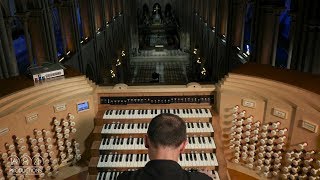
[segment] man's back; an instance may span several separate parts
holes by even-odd
[[[176,162],[171,160],[153,160],[149,162],[148,162],[145,167],[135,171],[123,172],[125,173],[118,175],[118,180],[210,180],[212,179],[208,176],[202,173],[196,172],[189,172],[182,169],[180,165]]]

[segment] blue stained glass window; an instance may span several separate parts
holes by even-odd
[[[287,64],[288,57],[288,53],[290,40],[289,36],[290,36],[291,23],[292,21],[291,17],[289,14],[290,12],[291,0],[285,0],[285,8],[280,15],[279,19],[280,23],[279,28],[278,45],[277,46],[276,61],[275,66],[278,67],[282,68],[286,68]]]
[[[30,62],[29,61],[27,47],[25,37],[24,35],[20,35],[13,40],[13,44],[15,52],[17,62],[18,66],[18,67],[20,74],[24,74],[29,66],[30,66]]]
[[[60,22],[60,18],[58,10],[55,6],[52,10],[53,25],[54,29],[56,43],[57,53],[58,57],[61,57],[63,55],[64,51],[64,47],[63,42],[61,29]]]
[[[253,3],[249,2],[247,5],[246,13],[245,17],[244,32],[244,36],[243,51],[246,52],[250,53],[250,43],[251,35],[251,31],[253,16]]]
[[[76,13],[77,15],[77,20],[79,28],[80,36],[81,39],[85,38],[84,37],[83,29],[81,16],[80,11],[80,9],[78,5],[77,7]]]

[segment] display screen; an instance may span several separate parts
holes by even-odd
[[[82,102],[77,104],[77,108],[78,112],[81,112],[89,109],[89,104],[87,100],[86,102]]]

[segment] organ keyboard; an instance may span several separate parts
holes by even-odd
[[[119,123],[121,122],[114,123],[114,122],[110,124],[104,124],[104,125],[101,131],[101,134],[127,134],[131,133],[136,134],[146,134],[148,129],[149,123]],[[211,123],[207,122],[192,122],[190,123],[186,123],[187,129],[187,133],[194,133],[199,132],[206,133],[204,132],[213,133],[214,131]]]
[[[149,160],[148,151],[144,144],[144,137],[147,132],[150,120],[154,117],[162,113],[171,113],[179,116],[186,121],[188,141],[185,152],[180,155],[178,162],[182,168],[187,170],[196,169],[210,169],[217,179],[219,179],[218,172],[218,161],[216,155],[216,146],[214,138],[214,128],[212,124],[212,108],[213,98],[210,92],[202,93],[201,96],[192,97],[187,95],[187,93],[180,97],[178,95],[174,97],[158,97],[154,96],[150,97],[144,95],[144,97],[113,97],[109,93],[106,98],[100,94],[100,105],[95,122],[96,124],[93,134],[95,140],[92,145],[91,150],[92,157],[89,166],[89,173],[96,175],[93,179],[102,180],[114,180],[123,171],[135,170],[145,166]]]
[[[142,138],[126,138],[113,137],[109,138],[104,138],[101,142],[99,149],[101,151],[105,150],[107,151],[116,150],[120,151],[121,150],[131,150],[129,149],[136,150],[147,150],[144,145],[144,139]],[[199,150],[203,150],[201,149],[208,150],[213,150],[213,152],[216,148],[214,141],[212,137],[198,137],[194,136],[192,137],[188,137],[188,143],[186,147],[186,150],[192,150],[190,149]]]
[[[182,118],[211,118],[212,116],[210,110],[206,109],[152,109],[146,110],[148,109],[138,110],[134,110],[130,109],[132,110],[106,110],[104,114],[103,119],[151,119],[156,116],[163,113],[168,113],[177,115]]]
[[[127,170],[131,168],[135,168],[135,169],[139,168],[144,167],[146,163],[150,160],[148,156],[148,154],[108,154],[106,155],[100,155],[97,167],[101,169],[110,169],[110,168],[118,170]],[[212,168],[210,169],[215,169],[218,165],[218,163],[216,157],[214,153],[186,153],[180,155],[178,164],[179,163],[182,167],[189,168],[205,168],[209,166]]]

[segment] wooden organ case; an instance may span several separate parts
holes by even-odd
[[[249,70],[245,68],[237,73],[231,73],[216,85],[201,85],[194,83],[182,86],[129,86],[122,84],[112,86],[97,86],[83,76],[72,77],[44,83],[40,85],[29,87],[0,98],[0,179],[65,179],[74,175],[82,176],[81,172],[86,173],[88,164],[89,179],[114,179],[123,171],[131,171],[144,166],[149,161],[143,141],[150,119],[158,114],[167,112],[179,115],[187,122],[189,145],[180,158],[180,165],[187,170],[210,168],[218,179],[288,179],[319,180],[320,174],[320,104],[320,79],[291,72],[285,72],[248,65]],[[256,68],[255,72],[262,72],[263,76],[245,74]],[[36,173],[28,174],[23,171],[30,167],[36,169]],[[43,158],[41,163],[33,164],[39,157]],[[287,82],[276,77],[290,77]],[[14,157],[23,161],[11,161],[10,157]],[[292,85],[291,76],[297,83]],[[86,165],[78,164],[78,160]],[[27,160],[23,157],[32,158]]]
[[[187,126],[188,144],[185,151],[179,158],[179,163],[185,170],[198,169],[210,169],[215,176],[215,179],[219,179],[219,165],[216,153],[215,124],[214,119],[215,114],[213,110],[214,104],[214,85],[201,86],[198,84],[190,84],[185,86],[129,87],[125,85],[120,85],[110,89],[103,87],[97,90],[97,95],[100,102],[98,106],[98,112],[95,121],[95,127],[93,133],[94,141],[91,148],[91,157],[89,165],[89,169],[90,179],[96,179],[100,180],[104,179],[111,180],[115,179],[123,171],[131,171],[143,167],[149,160],[146,147],[145,149],[143,138],[147,131],[148,124],[152,118],[161,113],[170,113],[178,115],[185,120]]]

